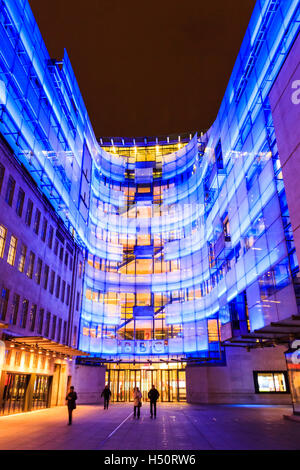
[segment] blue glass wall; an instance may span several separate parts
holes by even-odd
[[[0,2],[0,131],[13,149],[19,162],[24,164],[86,254],[79,348],[107,359],[142,360],[146,359],[200,357],[208,359],[220,358],[221,340],[253,331],[285,317],[287,298],[290,312],[298,310],[292,281],[298,269],[268,95],[282,65],[299,31],[300,10],[299,1],[262,0],[257,2],[216,120],[207,133],[152,140],[116,139],[106,142],[96,139],[66,52],[61,62],[53,61],[48,54],[27,0]]]

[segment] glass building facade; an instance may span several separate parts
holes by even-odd
[[[183,135],[140,139],[116,138],[96,139],[66,51],[61,62],[50,59],[27,0],[9,0],[0,4],[0,131],[13,150],[17,159],[30,173],[85,254],[84,289],[81,304],[79,348],[105,361],[141,362],[166,360],[173,361],[201,360],[220,361],[224,359],[224,345],[229,338],[240,338],[288,316],[284,299],[289,299],[289,314],[297,313],[298,265],[269,98],[270,90],[300,30],[300,1],[257,0],[256,5],[216,120],[208,131]]]

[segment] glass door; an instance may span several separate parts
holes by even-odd
[[[37,375],[35,381],[33,390],[32,403],[32,409],[37,409],[46,408],[49,406],[48,403],[49,394],[50,382],[50,377],[48,376]]]
[[[6,373],[4,386],[2,408],[2,414],[9,414],[16,413],[24,411],[25,400],[25,396],[30,376],[26,374],[18,374]]]
[[[118,385],[118,393],[117,400],[118,402],[122,402],[125,401],[125,371],[123,370],[119,370]]]
[[[162,376],[161,383],[161,399],[163,402],[167,402],[170,401],[169,392],[169,370],[161,370],[161,378]]]
[[[186,375],[185,370],[178,370],[178,401],[186,401]]]

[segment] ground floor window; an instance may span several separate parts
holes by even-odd
[[[290,393],[287,372],[285,371],[253,371],[254,377],[255,393]]]

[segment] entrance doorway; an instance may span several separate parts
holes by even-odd
[[[26,391],[29,383],[30,375],[26,374],[22,374],[6,373],[5,378],[3,394],[2,401],[1,413],[5,415],[7,414],[18,413],[24,411]]]
[[[166,402],[171,402],[186,401],[186,386],[185,369],[179,368],[176,364],[169,368],[163,368],[152,366],[132,366],[129,364],[120,366],[109,364],[106,371],[106,382],[109,386],[112,394],[111,398],[113,402],[127,402],[133,401],[133,388],[138,386],[142,393],[143,401],[148,401],[148,393],[154,383],[160,394],[159,401]]]
[[[51,377],[43,375],[37,375],[35,379],[33,392],[32,399],[32,408],[33,410],[38,409],[45,408],[49,407],[49,394]]]

